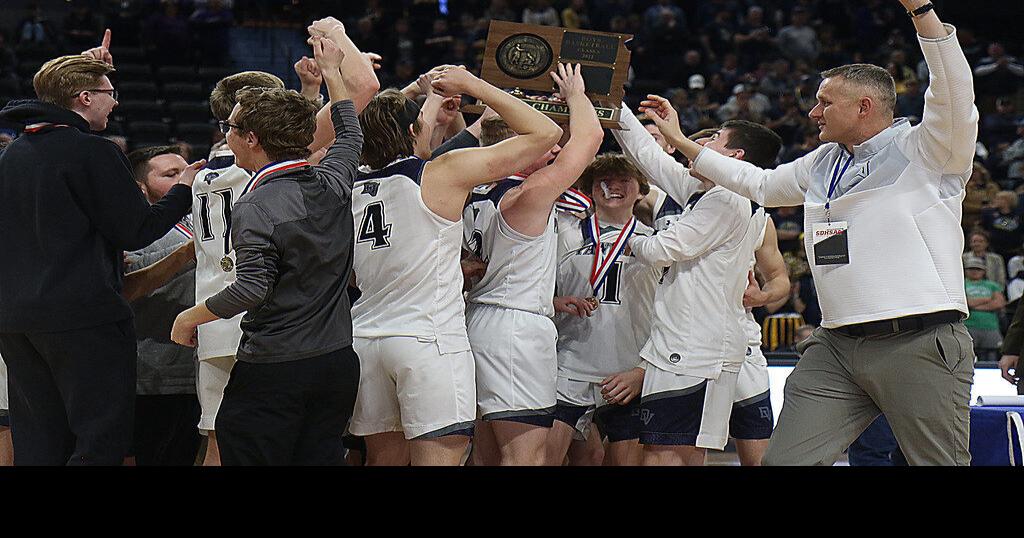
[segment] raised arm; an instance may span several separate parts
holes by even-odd
[[[921,122],[907,140],[907,151],[921,156],[916,161],[926,163],[944,174],[964,175],[965,183],[972,166],[978,132],[979,113],[975,105],[974,83],[971,68],[956,38],[953,26],[942,24],[935,12],[931,11],[913,18],[924,57],[929,69],[929,82],[925,97],[924,111]],[[927,0],[900,0],[904,7],[909,11],[926,4]]]
[[[620,117],[627,130],[611,130],[612,134],[627,157],[641,170],[651,183],[664,191],[675,200],[685,202],[693,193],[702,188],[701,182],[689,174],[688,168],[676,160],[662,149],[629,108],[623,102]]]
[[[334,133],[334,142],[318,165],[318,169],[327,175],[331,185],[343,200],[347,200],[351,194],[351,188],[358,171],[359,158],[363,142],[362,131],[352,102],[349,98],[351,92],[340,70],[345,53],[329,38],[313,38],[315,59],[321,70],[329,92],[331,112],[331,123]]]
[[[549,213],[560,195],[576,181],[587,166],[591,163],[603,140],[603,132],[593,106],[586,94],[580,65],[558,64],[558,73],[551,73],[569,107],[570,125],[570,139],[551,164],[531,174],[521,186],[509,191],[501,200],[499,209],[506,223],[515,231],[530,236],[540,235],[546,227]]]
[[[780,166],[773,170],[765,170],[740,160],[734,159],[705,148],[684,136],[679,127],[678,115],[668,100],[656,95],[648,95],[646,100],[642,101],[640,110],[653,120],[668,142],[681,151],[692,163],[691,173],[696,173],[763,206],[771,207],[799,205],[803,203],[806,190],[810,180],[809,166],[823,146],[796,161]]]
[[[672,222],[666,230],[649,237],[634,235],[629,242],[630,249],[640,262],[656,267],[667,267],[676,262],[685,261],[696,258],[713,249],[724,242],[735,227],[747,224],[734,218],[725,217],[742,214],[729,199],[731,195],[723,190],[713,190],[704,195],[684,218]]]
[[[353,102],[357,113],[361,112],[368,104],[380,88],[380,84],[375,74],[372,57],[361,52],[348,36],[342,23],[333,16],[316,21],[307,29],[312,37],[327,37],[337,44],[344,55],[340,68],[345,84],[350,92],[349,97]]]
[[[432,142],[438,116],[445,98],[432,90],[431,81],[428,75],[422,75],[416,80],[421,92],[426,98],[420,110],[419,118],[421,125],[421,129],[414,142],[414,154],[421,159],[428,160],[432,157]]]
[[[466,196],[473,187],[509,176],[536,160],[553,147],[561,136],[561,129],[552,121],[520,100],[485,82],[461,68],[452,68],[441,72],[432,83],[434,89],[443,95],[467,94],[487,103],[518,135],[494,145],[483,148],[469,148],[451,151],[427,163],[424,168],[421,194],[427,207],[440,216],[450,220],[460,220]]]

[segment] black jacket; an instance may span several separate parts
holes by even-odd
[[[205,301],[208,310],[221,318],[229,319],[243,311],[247,312],[241,322],[242,335],[236,357],[239,361],[255,363],[276,363],[304,359],[328,353],[352,345],[352,324],[347,287],[353,261],[353,217],[351,209],[351,188],[356,175],[363,139],[359,121],[352,101],[345,100],[332,105],[331,111],[336,140],[318,166],[304,166],[267,173],[250,191],[239,198],[231,210],[231,237],[237,258],[235,282]]]
[[[115,144],[90,132],[87,121],[74,112],[38,101],[15,101],[0,111],[0,119],[26,125],[47,122],[53,125],[17,138],[0,155],[0,227],[3,231],[3,255],[0,264],[0,332],[50,332],[84,328],[121,320],[132,316],[127,302],[121,297],[124,250],[138,250],[160,238],[191,209],[191,188],[177,185],[158,203],[150,206],[133,179],[128,160]]]

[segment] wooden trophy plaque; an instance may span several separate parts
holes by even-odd
[[[572,29],[492,20],[489,29],[481,72],[481,79],[504,89],[560,124],[568,124],[569,112],[567,103],[549,96],[558,89],[548,72],[557,70],[557,63],[580,63],[586,88],[586,94],[592,101],[602,126],[613,129],[623,129],[620,119],[620,111],[631,54],[624,44],[632,39],[632,35]],[[482,113],[484,104],[464,105],[463,110],[472,113]]]

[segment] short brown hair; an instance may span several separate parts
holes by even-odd
[[[81,92],[96,88],[101,78],[115,71],[113,67],[97,59],[83,55],[71,55],[59,57],[48,61],[33,76],[33,86],[39,100],[65,108],[69,108],[74,100]]]
[[[644,176],[643,172],[624,155],[620,153],[605,153],[597,156],[594,160],[582,173],[576,184],[577,188],[589,196],[593,190],[594,182],[603,178],[614,177],[624,177],[636,179],[639,185],[641,194],[645,196],[651,191],[648,179]]]
[[[149,172],[149,161],[158,156],[168,154],[182,155],[181,148],[176,145],[163,145],[137,149],[132,151],[127,155],[133,174],[134,178],[137,182],[145,184],[146,176]]]
[[[493,145],[517,135],[517,133],[511,129],[505,121],[499,117],[493,117],[483,121],[481,125],[480,146],[485,147]]]
[[[869,88],[879,98],[879,102],[883,109],[891,113],[895,111],[896,95],[895,82],[891,74],[885,69],[875,65],[867,64],[848,64],[821,72],[822,78],[841,78],[860,86]]]
[[[359,118],[364,137],[364,142],[361,154],[361,162],[375,169],[383,168],[396,159],[413,155],[415,135],[409,133],[408,126],[413,125],[413,133],[418,134],[422,127],[418,119],[418,107],[397,89],[387,89],[377,94],[360,114]]]
[[[218,120],[227,120],[232,110],[237,102],[236,93],[243,88],[248,87],[278,88],[283,89],[285,86],[282,80],[276,76],[269,73],[258,71],[244,71],[221,79],[215,86],[210,95],[210,107],[214,117]]]
[[[310,155],[308,147],[313,141],[319,105],[295,91],[276,88],[258,88],[246,87],[236,93],[239,109],[235,121],[242,131],[252,131],[259,138],[259,142],[269,158],[276,161],[304,158]]]
[[[718,133],[720,129],[717,126],[712,128],[708,128],[702,129],[688,136],[689,140],[696,141],[702,138],[710,137]]]
[[[753,122],[742,120],[731,120],[722,124],[721,130],[729,129],[729,135],[726,147],[730,149],[744,149],[744,160],[751,163],[760,168],[768,168],[774,165],[782,146],[782,141],[778,134],[764,126]]]

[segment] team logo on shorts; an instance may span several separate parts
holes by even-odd
[[[677,353],[672,353],[668,358],[669,362],[675,364],[681,361],[681,356]]]
[[[654,413],[650,410],[643,407],[640,411],[640,419],[646,427],[649,423],[653,418]]]
[[[760,414],[760,418],[768,420],[771,420],[772,417],[771,408],[766,406],[762,406],[758,408]]]

